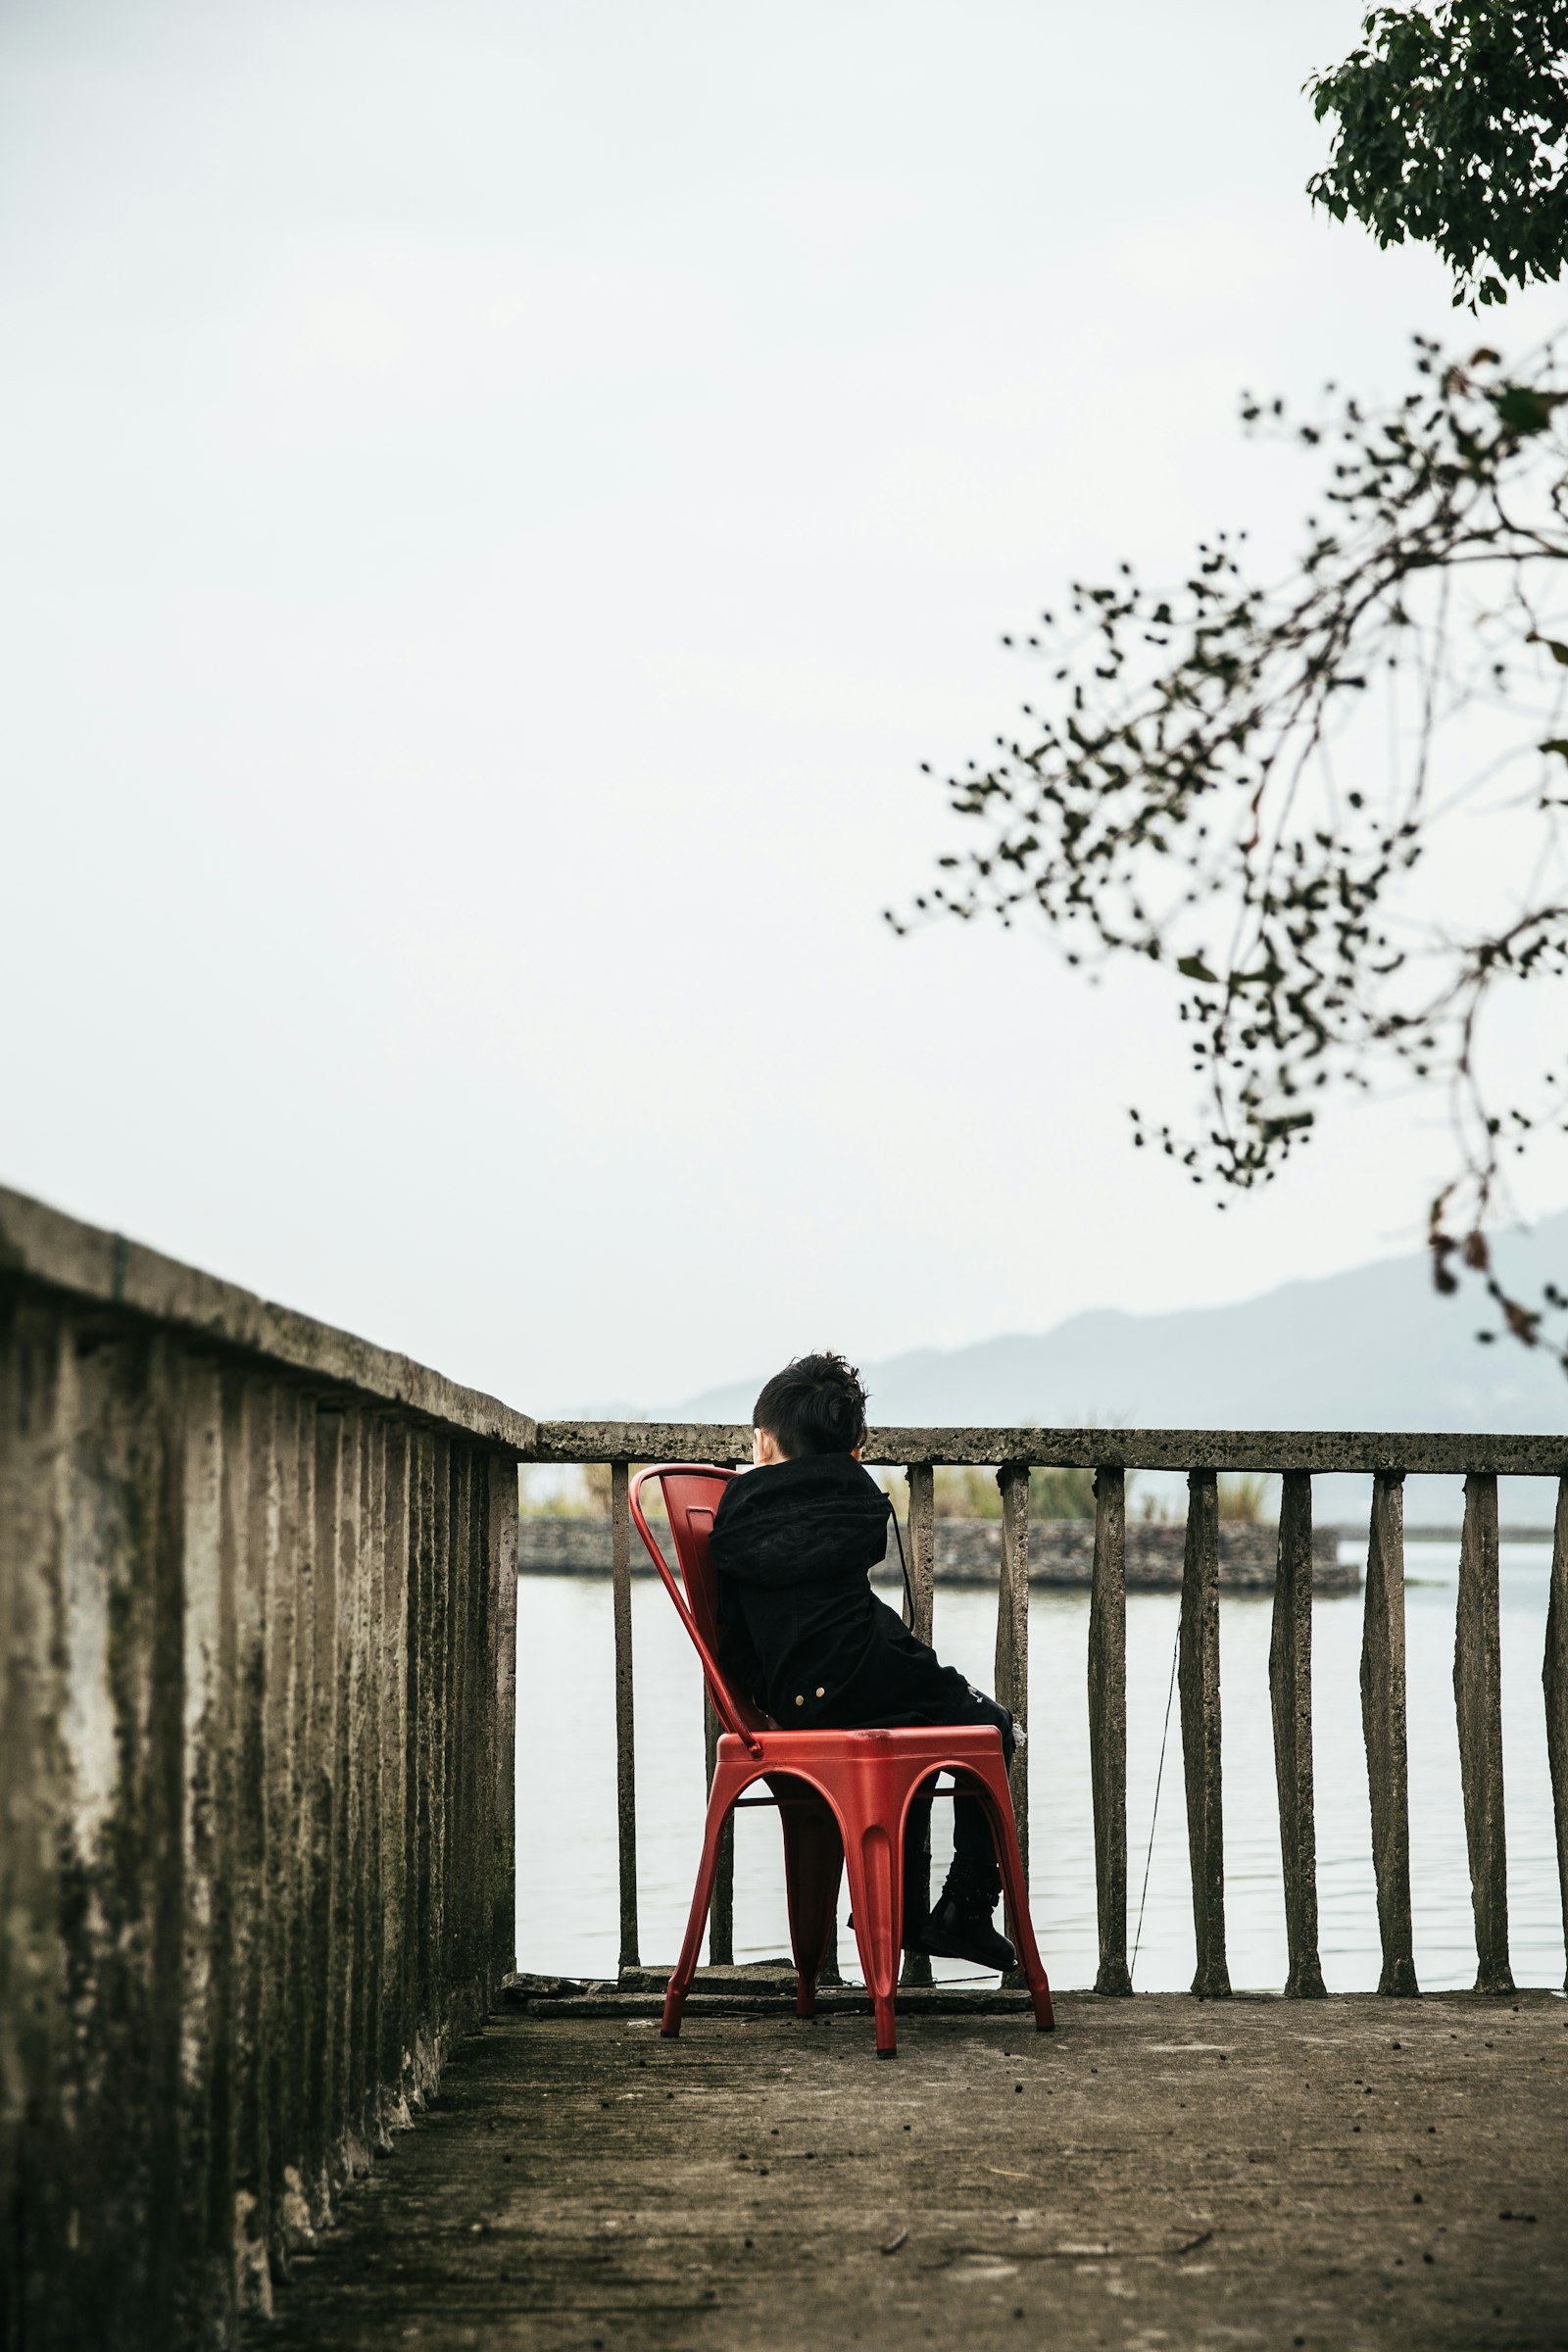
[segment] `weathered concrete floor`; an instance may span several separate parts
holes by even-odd
[[[458,2057],[440,2101],[348,2202],[343,2223],[280,2292],[277,2321],[255,2333],[273,2352],[402,2346],[782,2352],[1040,2345],[1184,2352],[1190,2347],[1452,2347],[1454,2352],[1568,2346],[1568,2004],[1534,1993],[1510,2001],[1341,1999],[1327,2004],[1067,1996],[1054,2037],[1036,2037],[1024,2017],[910,2018],[896,2064],[874,2062],[868,2019],[690,2018],[680,2042],[662,2042],[651,2019],[506,2016]]]

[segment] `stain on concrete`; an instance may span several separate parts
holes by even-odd
[[[1223,2038],[1195,2035],[1185,1996],[1064,1997],[1054,2037],[1034,2036],[1025,2017],[922,2017],[906,2025],[896,2068],[873,2065],[869,2017],[800,2021],[780,2012],[690,2020],[679,2043],[662,2042],[653,2018],[498,2018],[456,2058],[423,2120],[279,2293],[276,2324],[251,2337],[253,2352],[380,2352],[395,2345],[485,2352],[797,2352],[802,2345],[963,2352],[1016,2343],[1167,2352],[1173,2346],[1389,2347],[1389,2352],[1489,2352],[1568,2344],[1568,2183],[1561,2161],[1561,2118],[1568,2085],[1568,2006],[1539,1992],[1506,2004],[1460,1995],[1408,2003],[1361,1996],[1302,2004],[1237,1998],[1225,2005]]]

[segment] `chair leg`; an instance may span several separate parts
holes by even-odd
[[[685,1936],[675,1967],[667,1983],[660,2033],[666,2038],[679,2035],[684,2003],[695,1974],[716,1873],[720,1838],[733,1804],[746,1784],[743,1777],[720,1766],[715,1771],[707,1811],[703,1850]]]
[[[792,1949],[797,1971],[797,2014],[809,2017],[815,2013],[815,1987],[836,1914],[838,1892],[844,1869],[844,1846],[836,1818],[828,1805],[785,1800],[780,1810]]]
[[[1030,1992],[1037,2032],[1051,2032],[1055,2024],[1048,1979],[1033,1931],[1021,1856],[1005,1779],[999,1771],[997,1786],[987,1779],[980,1793],[990,1820],[1012,1937]]]
[[[877,2057],[890,2060],[897,2055],[896,1993],[901,1947],[903,1858],[897,1833],[879,1820],[854,1822],[845,1842],[856,1936],[862,1973],[873,2001]]]

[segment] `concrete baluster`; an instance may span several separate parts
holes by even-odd
[[[393,2131],[409,2123],[407,2075],[414,2032],[409,1872],[411,1787],[408,1770],[410,1659],[408,1641],[413,1450],[408,1425],[390,1418],[385,1422],[384,1576],[381,1629],[381,1994],[378,2064],[386,2128]]]
[[[1453,1680],[1478,1970],[1475,1989],[1493,1994],[1514,1990],[1508,1952],[1507,1883],[1503,1775],[1498,1592],[1497,1481],[1493,1474],[1471,1474],[1466,1478],[1455,1626]]]
[[[1021,1733],[1028,1730],[1029,1468],[1025,1462],[1005,1463],[996,1474],[1004,1505],[995,1658],[995,1696],[1010,1710]],[[1010,1769],[1010,1788],[1017,1835],[1027,1877],[1029,1846],[1028,1753],[1020,1747]]]
[[[934,1599],[934,1465],[928,1461],[907,1464],[907,1565],[909,1581],[910,1629],[918,1641],[931,1644],[933,1637]],[[929,1908],[931,1890],[930,1836],[926,1837],[923,1850],[905,1879],[905,1906],[914,1911]],[[904,1956],[901,1984],[909,1987],[929,1986],[933,1981],[929,1956],[911,1951]]]
[[[1201,1999],[1230,1995],[1225,1935],[1219,1637],[1217,1482],[1213,1470],[1189,1473],[1189,1496],[1179,1636],[1179,1687],[1197,1962],[1192,1989]]]
[[[304,1992],[313,2044],[313,2064],[308,2085],[307,2187],[313,2224],[318,2228],[329,2221],[335,2192],[334,2150],[341,2126],[338,2071],[342,2009],[334,1933],[339,1866],[338,1675],[341,1522],[339,1508],[343,1415],[332,1403],[322,1403],[316,1410],[313,1507],[308,1523],[314,1530],[311,1588],[313,1596],[312,1652],[309,1690],[306,1806],[311,1826],[310,1910]]]
[[[465,1812],[466,1853],[466,1891],[468,1996],[478,2025],[488,2006],[491,1982],[491,1845],[494,1818],[494,1727],[492,1719],[494,1681],[489,1652],[490,1571],[487,1466],[478,1450],[466,1448],[470,1496],[469,1519],[468,1597],[466,1624],[466,1767],[467,1791]]]
[[[236,2302],[242,2312],[271,2313],[270,2242],[274,2236],[266,2073],[267,1961],[268,1690],[268,1532],[266,1503],[271,1446],[273,1386],[242,1370],[224,1378],[223,1544],[234,1586],[233,1833],[225,1884],[232,1924],[233,2009],[232,2102],[233,2178],[231,2218]]]
[[[227,2328],[232,2316],[233,2278],[226,2121],[231,2045],[226,1901],[228,1852],[227,1761],[231,1754],[232,1591],[223,1540],[222,1480],[223,1417],[220,1370],[213,1359],[190,1355],[184,1365],[180,1437],[183,1492],[180,1499],[183,1753],[181,1767],[182,1926],[179,2110],[176,2121],[179,2173],[178,2304],[185,2322],[197,2336]]]
[[[1289,1960],[1286,1997],[1324,1997],[1325,1990],[1319,1959],[1311,1698],[1312,1643],[1312,1503],[1310,1475],[1289,1470],[1283,1475],[1278,1535],[1278,1561],[1272,1619],[1269,1669]]]
[[[285,2276],[290,2251],[315,2242],[308,2171],[310,2087],[319,2066],[318,2020],[309,2006],[316,1812],[311,1778],[315,1729],[315,1503],[316,1421],[314,1400],[291,1385],[275,1391],[268,1503],[269,1901],[277,1913],[270,1928],[269,1967],[271,1979],[268,2073],[273,2164],[274,2272]]]
[[[447,2049],[451,2016],[451,1988],[447,1966],[451,1929],[450,1892],[448,1881],[451,1770],[450,1724],[451,1690],[453,1442],[445,1433],[437,1433],[433,1446],[432,1588],[430,1601],[430,1844],[433,1984],[425,2064],[426,2088],[436,2087]]]
[[[617,1460],[612,1467],[612,1596],[614,1643],[619,1918],[619,1970],[622,1975],[640,1966],[637,1876],[633,1665],[630,1567],[632,1531],[629,1506],[629,1464]]]
[[[709,1959],[710,1966],[733,1966],[734,1821],[733,1812],[721,1831],[712,1893],[710,1901]],[[717,1742],[722,1727],[705,1686],[703,1700],[705,1768],[705,1788],[710,1791],[716,1760]]]
[[[369,2169],[371,2146],[367,2121],[368,2068],[368,1882],[371,1809],[368,1777],[374,1752],[367,1656],[370,1630],[370,1585],[377,1555],[373,1538],[374,1498],[368,1489],[367,1456],[372,1434],[372,1417],[355,1404],[345,1414],[341,1498],[346,1637],[339,1671],[339,1765],[344,1787],[339,1812],[344,1832],[338,1919],[343,1947],[342,2162],[349,2178],[361,2177]]]
[[[487,1455],[489,1487],[487,1525],[491,1596],[490,1638],[492,1674],[493,1805],[491,1821],[490,1965],[496,1979],[514,1973],[516,1962],[515,1810],[516,1777],[514,1727],[515,1699],[518,1515],[518,1485],[515,1464],[493,1452]]]
[[[1127,1953],[1125,1493],[1125,1471],[1119,1466],[1101,1466],[1095,1480],[1096,1515],[1088,1642],[1088,1695],[1099,1941],[1099,1962],[1095,1989],[1101,1995],[1125,1996],[1133,1991]]]
[[[390,2152],[380,2062],[381,2023],[387,2000],[385,1970],[388,1952],[384,1861],[385,1793],[382,1784],[386,1578],[387,1425],[384,1415],[369,1411],[362,1414],[361,1476],[362,1610],[359,1645],[360,1736],[358,1801],[360,1812],[355,1969],[356,2130],[368,2155]]]
[[[458,1998],[449,2025],[453,2034],[469,2031],[475,2022],[462,1996],[478,1959],[471,1942],[473,1904],[470,1879],[472,1788],[469,1767],[469,1664],[467,1635],[471,1599],[473,1536],[469,1449],[454,1444],[451,1456],[450,1580],[447,1636],[449,1686],[445,1769],[447,1786],[446,1825],[448,1927],[446,1949],[455,1956]]]
[[[430,2040],[436,2011],[439,1954],[433,1850],[435,1788],[440,1756],[434,1736],[436,1445],[433,1431],[415,1431],[409,1630],[409,1703],[410,1842],[408,1878],[412,1915],[414,2001],[409,2065],[411,2103],[420,2104],[432,2082]]]
[[[1568,1942],[1568,1476],[1558,1482],[1543,1671],[1548,1763],[1552,1792],[1561,1918]]]
[[[1375,1475],[1370,1526],[1360,1679],[1363,1729],[1367,1757],[1374,1867],[1383,1960],[1378,1991],[1396,1997],[1418,1993],[1413,1955],[1407,1784],[1406,1690],[1403,1586],[1403,1473],[1381,1471]]]
[[[312,2215],[306,2192],[309,2086],[316,2060],[305,1995],[305,1970],[310,1925],[314,1830],[308,1788],[314,1644],[314,1405],[291,1386],[270,1385],[260,1482],[252,1500],[260,1516],[266,1565],[267,1804],[264,2037],[273,2275],[284,2275],[291,2245],[313,2243]]]
[[[71,1769],[66,1732],[67,1528],[69,1497],[63,1470],[75,1435],[77,1364],[69,1332],[46,1305],[23,1298],[0,1323],[0,2221],[8,2257],[0,2260],[0,2342],[43,2342],[73,2207],[75,2155],[74,2120],[58,2089],[70,2022],[66,1941],[57,1932],[68,1786],[97,1811],[108,1803],[111,1759],[100,1742],[100,1774],[84,1784]]]

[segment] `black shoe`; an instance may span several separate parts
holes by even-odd
[[[942,1892],[913,1947],[932,1955],[964,1959],[981,1967],[1005,1973],[1017,1964],[1011,1943],[994,1927],[992,1916],[1001,1893],[1000,1874],[991,1858],[956,1853]]]
[[[950,1890],[943,1893],[915,1942],[906,1938],[906,1947],[934,1955],[967,1960],[982,1968],[1005,1973],[1017,1965],[1013,1945],[994,1927],[990,1907],[982,1908],[977,1902],[966,1902]]]

